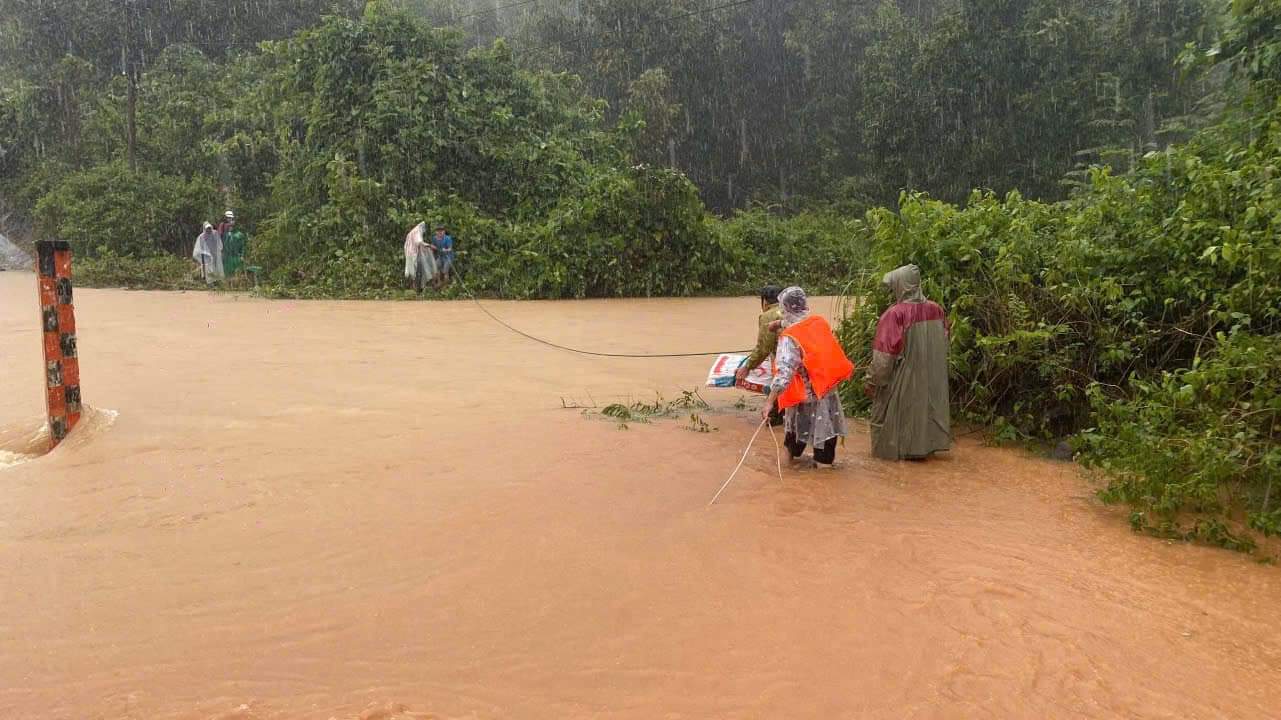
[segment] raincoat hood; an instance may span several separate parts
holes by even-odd
[[[782,311],[784,327],[789,327],[804,319],[809,313],[807,297],[803,289],[793,286],[782,291],[777,298]]]
[[[201,233],[197,238],[193,247],[192,258],[201,264],[202,272],[207,282],[212,282],[214,279],[224,277],[223,248],[222,238],[209,222],[205,222]]]
[[[919,268],[915,265],[904,265],[886,274],[883,279],[883,284],[893,295],[896,302],[907,302],[918,303],[926,301],[920,287],[921,281]]]
[[[426,223],[418,223],[406,236],[404,242],[404,253],[406,258],[416,258],[426,243]]]

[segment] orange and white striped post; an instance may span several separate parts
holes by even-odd
[[[51,439],[51,449],[65,439],[80,419],[82,410],[72,286],[71,251],[69,243],[62,241],[37,241],[36,246],[38,292],[42,323],[47,413]]]

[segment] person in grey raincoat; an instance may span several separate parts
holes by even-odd
[[[406,235],[404,243],[404,274],[407,281],[418,292],[422,292],[428,284],[434,284],[438,273],[438,269],[433,248],[427,234],[427,226],[425,222],[420,222]]]
[[[809,465],[833,466],[838,441],[848,434],[838,389],[839,385],[853,376],[854,369],[827,321],[820,316],[811,314],[806,294],[801,288],[793,286],[782,291],[778,297],[782,315],[776,353],[776,374],[762,411],[762,418],[767,421],[775,405],[784,411],[785,444],[793,461],[800,460],[807,446],[813,447],[813,458]]]
[[[906,265],[886,274],[882,283],[897,301],[879,319],[873,346],[873,355],[865,390],[873,400],[871,427],[873,455],[888,460],[923,459],[937,452],[950,450],[953,439],[951,431],[948,380],[948,354],[950,330],[943,308],[923,296],[920,286],[920,269],[914,265]]]
[[[193,247],[192,257],[200,267],[202,276],[206,283],[210,284],[224,277],[224,269],[222,257],[222,241],[219,234],[210,223],[204,222],[201,233],[197,238]]]

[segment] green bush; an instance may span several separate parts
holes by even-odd
[[[1070,430],[1086,403],[1086,390],[1096,377],[1091,368],[1098,364],[1091,334],[1097,324],[1089,305],[1065,305],[1062,301],[1071,281],[1051,279],[1059,260],[1055,221],[1062,208],[1025,200],[1015,193],[1002,200],[989,194],[975,194],[965,209],[919,196],[904,196],[900,214],[878,209],[867,216],[873,235],[872,266],[878,271],[862,275],[850,292],[861,300],[839,329],[843,341],[860,367],[868,365],[877,320],[892,300],[880,283],[883,272],[911,262],[921,267],[925,294],[948,310],[953,335],[953,348],[950,356],[953,400],[961,417],[997,427],[998,434],[1047,436]],[[866,411],[866,399],[852,390],[846,400],[854,411]]]
[[[724,286],[733,269],[730,254],[709,227],[696,188],[679,172],[645,166],[598,174],[579,195],[564,198],[547,220],[536,227],[531,243],[523,248],[528,261],[521,262],[530,281],[522,295],[540,297],[681,296],[715,292]]]
[[[1281,216],[1281,193],[1276,192],[1277,157],[1281,156],[1281,126],[1274,122],[1249,141],[1215,137],[1148,157],[1136,172],[1122,178],[1095,170],[1090,185],[1070,201],[1048,204],[976,193],[964,209],[918,196],[905,196],[899,214],[879,209],[868,214],[874,235],[873,265],[883,271],[908,262],[921,266],[927,294],[949,310],[955,332],[951,366],[954,399],[964,417],[996,426],[1004,436],[1056,437],[1079,428],[1090,418],[1089,388],[1096,383],[1120,397],[1129,379],[1188,366],[1198,354],[1213,349],[1215,334],[1240,329],[1267,336],[1281,331],[1281,244],[1275,224]],[[853,352],[867,356],[877,316],[889,302],[875,275],[855,291],[871,299],[846,324],[842,333]],[[860,409],[863,401],[851,396],[850,403]]]
[[[812,294],[839,293],[865,266],[870,245],[870,233],[863,221],[829,210],[821,209],[783,217],[760,207],[738,213],[714,226],[735,253],[733,287],[748,290],[769,283],[785,286],[795,284],[803,287]]]
[[[517,298],[550,298],[710,294],[736,287],[743,272],[741,242],[715,231],[695,188],[680,172],[632,163],[627,156],[629,125],[610,127],[603,121],[601,104],[584,100],[573,79],[520,70],[501,42],[486,50],[465,50],[454,33],[428,29],[399,16],[377,16],[358,22],[334,19],[257,59],[264,78],[248,103],[276,110],[262,117],[260,130],[241,128],[239,137],[272,137],[279,166],[271,181],[270,214],[259,226],[250,258],[267,268],[272,286],[313,295],[397,294],[403,285],[401,247],[404,234],[417,222],[445,222],[459,244],[458,268],[474,291]],[[826,266],[826,257],[811,257],[811,268]]]
[[[116,256],[145,257],[163,253],[178,255],[188,254],[204,220],[216,217],[218,205],[217,188],[212,181],[198,176],[190,180],[153,171],[131,172],[124,162],[113,162],[69,174],[41,198],[36,208],[37,232],[46,239],[62,239],[71,242],[78,256],[89,257],[109,252]]]
[[[1131,518],[1134,527],[1166,537],[1191,537],[1239,547],[1249,547],[1250,537],[1231,531],[1218,517],[1243,515],[1246,526],[1267,535],[1281,534],[1281,361],[1281,336],[1264,337],[1243,333],[1218,338],[1215,351],[1189,368],[1166,373],[1154,380],[1136,380],[1131,384],[1132,397],[1121,402],[1100,391],[1093,395],[1097,426],[1082,435],[1080,448],[1087,463],[1106,472],[1111,480],[1103,496],[1110,501],[1126,502],[1134,508]]]
[[[203,289],[207,286],[200,278],[194,263],[190,260],[168,255],[138,258],[117,256],[109,251],[94,257],[77,257],[74,262],[74,283],[81,287],[120,288],[143,290],[185,290]]]

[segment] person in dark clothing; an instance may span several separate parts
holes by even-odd
[[[445,225],[436,225],[435,233],[431,243],[435,252],[438,265],[437,288],[442,288],[450,284],[454,260],[454,239],[446,231]]]
[[[756,346],[753,352],[736,372],[736,382],[742,382],[752,370],[758,367],[767,359],[773,361],[778,341],[778,326],[783,317],[778,305],[778,297],[783,288],[770,285],[762,288],[759,293],[762,311],[758,317],[758,333]],[[783,415],[775,403],[770,414],[770,424],[777,427],[783,425]]]

